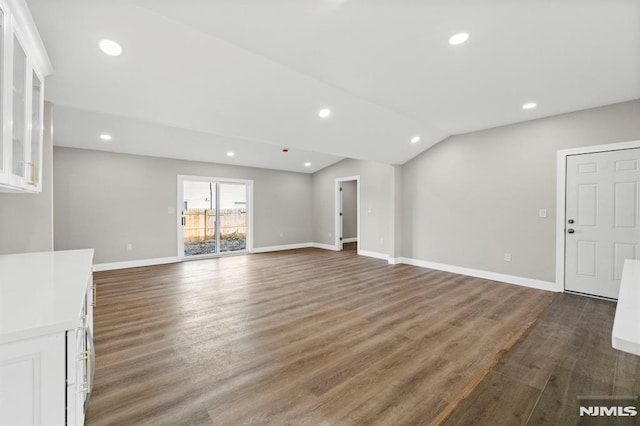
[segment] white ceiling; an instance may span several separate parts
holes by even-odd
[[[56,72],[47,78],[46,98],[57,105],[54,138],[56,145],[236,164],[295,171],[312,172],[347,157],[400,165],[447,136],[551,115],[640,98],[640,0],[306,0],[31,0],[27,0]],[[123,45],[124,55],[113,59],[97,49],[99,39],[112,38]],[[468,43],[450,47],[448,37],[461,30],[471,34]],[[332,109],[329,119],[320,119],[316,113],[324,106]],[[114,134],[111,143],[100,142],[97,136],[103,132]],[[537,109],[523,111],[522,103],[536,101]],[[418,144],[408,143],[414,134],[422,137]],[[229,149],[237,153],[232,159],[225,155]]]

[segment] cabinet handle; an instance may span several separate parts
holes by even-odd
[[[81,353],[80,361],[86,361],[86,380],[81,386],[79,390],[80,393],[89,393],[91,389],[91,350],[87,350]]]
[[[27,182],[28,185],[37,186],[37,165],[33,162],[29,162],[28,165],[31,169],[31,181]]]
[[[93,284],[93,307],[96,307],[97,305],[97,284],[95,281]]]

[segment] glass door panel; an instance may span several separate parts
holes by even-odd
[[[32,113],[31,129],[32,127],[31,139],[30,160],[31,176],[29,176],[32,185],[38,186],[40,181],[41,160],[42,146],[42,134],[43,130],[42,125],[42,111],[40,107],[42,104],[42,82],[34,71],[32,74],[32,101],[31,105]]]
[[[219,204],[220,242],[220,252],[226,252],[237,251],[246,249],[247,222],[247,188],[245,184],[229,183],[220,182],[219,185],[219,193],[220,197]]]
[[[4,92],[5,59],[4,56],[5,52],[4,35],[6,26],[5,21],[6,16],[3,9],[0,8],[0,94]],[[4,128],[4,105],[0,97],[0,175],[5,174],[5,161]]]
[[[26,79],[27,75],[26,68],[26,55],[17,38],[14,35],[13,70],[13,124],[12,147],[12,174],[24,179],[26,176],[25,168],[26,150]]]
[[[217,252],[216,211],[216,184],[212,182],[200,181],[185,181],[183,188],[183,208],[182,212],[183,222],[184,256],[192,256],[214,254]]]

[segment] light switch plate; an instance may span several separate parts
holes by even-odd
[[[539,209],[539,217],[542,218],[546,218],[547,216],[547,210],[545,209]]]

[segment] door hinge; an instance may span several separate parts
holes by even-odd
[[[343,213],[341,212],[338,214],[341,216],[343,216]]]
[[[340,237],[340,241],[344,240],[343,239],[343,237]]]
[[[344,188],[340,187],[340,191],[344,190],[342,189]]]

